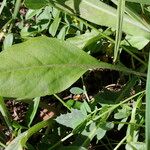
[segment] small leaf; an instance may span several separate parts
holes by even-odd
[[[38,14],[41,10],[35,10],[29,9],[26,14],[25,19],[25,20],[29,20],[30,19],[34,16]]]
[[[126,150],[135,150],[133,149],[138,150],[146,150],[146,144],[141,142],[129,142],[131,143],[127,143],[126,148]]]
[[[121,123],[124,122],[126,122],[128,118],[127,116],[127,118],[123,118],[120,122],[121,122],[118,126],[118,130],[121,130],[122,128],[125,124]]]
[[[5,37],[3,45],[4,45],[4,50],[5,50],[10,47],[12,46],[13,42],[13,34],[11,33],[9,34]]]
[[[67,39],[67,41],[73,44],[78,46],[78,47],[83,49],[88,43],[90,41],[93,39],[98,39],[95,37],[99,37],[99,38],[101,37],[97,35],[100,33],[93,31],[92,32],[88,32],[84,34],[70,38]]]
[[[150,41],[149,40],[144,38],[144,37],[133,36],[127,35],[126,38],[126,40],[122,41],[122,44],[125,45],[134,47],[138,49],[139,50],[143,49]]]
[[[82,94],[84,92],[83,89],[82,89],[78,87],[74,87],[70,89],[70,92],[73,94]]]
[[[81,106],[81,108],[80,108],[83,114],[86,114],[91,112],[91,109],[88,103],[84,100],[84,101]]]
[[[56,10],[54,11],[56,11],[56,15],[54,19],[54,20],[50,26],[49,31],[50,34],[54,37],[55,36],[59,26],[61,19],[60,15],[60,11]]]
[[[114,116],[115,119],[122,119],[128,117],[130,113],[129,112],[127,109],[123,108],[124,109],[119,109],[118,111]]]
[[[80,124],[84,121],[87,116],[83,114],[82,113],[80,110],[73,109],[71,113],[64,114],[56,118],[56,121],[60,124],[65,125],[63,126],[69,127],[73,129],[74,129]]]

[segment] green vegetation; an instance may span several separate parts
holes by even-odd
[[[150,37],[150,0],[38,0],[3,0],[0,4],[0,108],[0,149],[11,150],[101,150],[150,150],[150,63],[149,59]]]

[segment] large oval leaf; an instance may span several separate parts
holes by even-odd
[[[27,98],[31,98],[43,96],[57,93],[62,91],[67,88],[77,80],[78,80],[80,76],[84,74],[88,69],[101,68],[111,69],[145,76],[145,74],[133,71],[125,67],[112,65],[104,62],[100,62],[77,47],[70,43],[53,38],[43,37],[37,37],[29,40],[23,43],[15,45],[0,53],[0,95],[4,97]]]
[[[51,38],[45,37],[37,37],[20,44],[16,44],[5,51],[1,52],[0,57],[0,95],[7,97],[16,97],[31,98],[39,96],[43,96],[49,94],[53,94],[61,91],[66,89],[78,79],[81,75],[87,71],[88,67],[84,67],[84,65],[92,64],[93,63],[97,63],[97,60],[87,54],[78,48],[66,42]]]

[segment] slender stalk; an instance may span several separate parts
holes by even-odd
[[[18,13],[21,5],[21,1],[23,0],[16,0],[14,11],[12,17],[14,19],[16,19]]]
[[[3,0],[1,4],[0,11],[0,16],[3,10],[6,5],[6,0]]]
[[[64,106],[70,111],[72,110],[67,106],[65,102],[55,94],[54,93],[54,97],[60,101],[63,105]]]
[[[9,28],[8,33],[10,33],[14,23],[17,17],[17,15],[19,11],[21,4],[22,0],[16,0],[14,11],[12,17],[12,21]]]
[[[117,150],[124,142],[127,138],[127,136],[125,136],[114,149],[115,150]]]
[[[88,96],[85,84],[84,83],[83,76],[81,77],[83,86],[84,93],[88,102],[90,102],[89,96]]]
[[[4,148],[7,146],[5,145],[1,142],[0,141],[0,146]]]
[[[65,137],[58,142],[48,149],[48,150],[52,150],[60,144],[72,136],[73,136],[73,133],[71,133]]]

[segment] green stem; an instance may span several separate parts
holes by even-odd
[[[52,150],[63,142],[72,136],[73,136],[73,133],[71,133],[65,137],[58,142],[48,149],[48,150]]]
[[[4,1],[1,3],[0,12],[0,16],[3,10],[6,5],[6,0],[2,0]]]
[[[17,15],[19,11],[21,4],[22,0],[16,0],[14,11],[12,17],[12,21],[9,28],[8,33],[10,33],[14,23],[17,17]]]
[[[5,145],[1,142],[0,141],[0,146],[4,148],[7,146]]]
[[[114,62],[116,62],[118,58],[119,51],[122,35],[122,29],[123,23],[123,19],[125,8],[125,0],[118,0],[117,11],[117,19],[116,34],[115,42],[114,57]]]
[[[19,11],[21,5],[21,1],[23,0],[16,0],[14,11],[12,17],[14,20],[15,20]]]
[[[54,97],[60,101],[63,105],[64,106],[70,111],[72,110],[67,106],[65,102],[55,94],[54,93]]]
[[[137,96],[145,93],[145,89],[144,91],[142,91],[130,97],[119,103],[114,105],[109,109],[100,115],[94,118],[93,120],[89,121],[89,124],[93,122],[94,121],[98,120],[99,119],[108,113],[113,111],[113,110],[117,108],[121,105],[129,101],[135,97]]]
[[[127,136],[125,136],[114,149],[115,150],[117,150],[124,142],[127,138]]]

